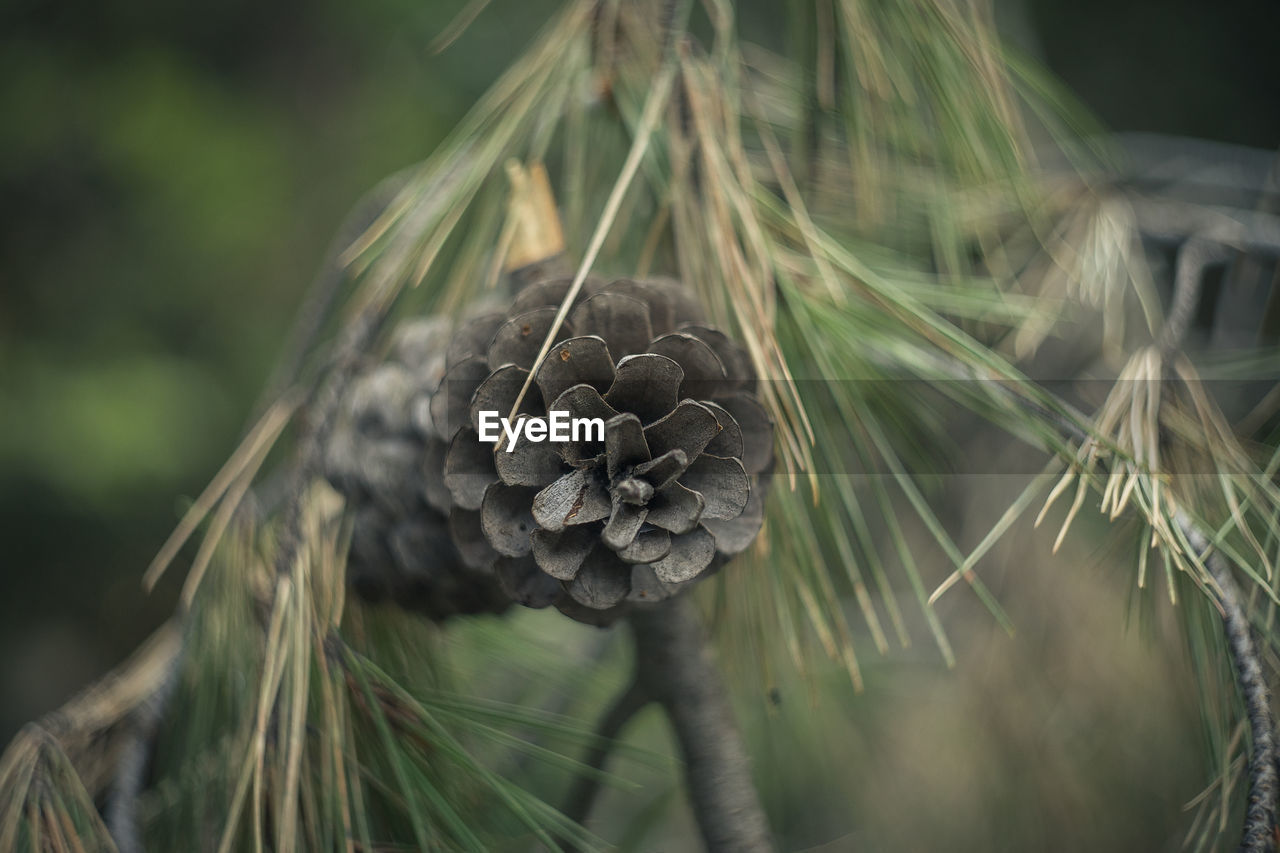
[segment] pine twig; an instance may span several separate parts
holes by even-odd
[[[1136,219],[1137,230],[1146,238],[1165,245],[1180,245],[1196,236],[1241,250],[1270,257],[1280,256],[1280,216],[1268,212],[1213,205],[1192,203],[1163,198],[1157,199],[1135,194],[1128,197]]]
[[[583,758],[581,762],[594,771],[603,771],[614,744],[621,732],[637,713],[651,703],[651,696],[637,678],[630,683],[608,708],[598,724],[594,733],[597,740]],[[563,814],[576,824],[583,825],[590,814],[600,791],[601,781],[597,774],[585,774],[580,776],[569,793],[561,810]],[[565,851],[574,851],[573,846],[566,846]]]
[[[177,684],[185,650],[186,635],[166,670],[132,712],[115,765],[106,811],[106,823],[120,853],[144,853],[145,848],[137,815],[137,799],[146,785],[155,743]],[[331,374],[315,391],[314,401],[320,411],[308,421],[299,445],[298,463],[284,475],[290,499],[281,538],[281,554],[277,567],[282,573],[291,566],[300,544],[302,494],[318,466],[324,440],[332,428],[336,406],[380,323],[381,317],[359,316],[343,340]],[[321,329],[342,284],[350,280],[336,261],[337,254],[367,226],[372,214],[382,211],[395,188],[404,185],[403,173],[390,177],[366,197],[339,231],[301,311],[267,389],[255,409],[262,410],[297,380],[306,356]],[[175,618],[180,625],[185,619],[185,613]]]
[[[1240,588],[1220,553],[1212,549],[1208,537],[1180,510],[1175,520],[1190,545],[1203,556],[1203,563],[1212,579],[1237,686],[1244,704],[1250,731],[1252,750],[1249,756],[1249,788],[1245,819],[1239,850],[1243,853],[1269,853],[1276,850],[1279,776],[1277,770],[1276,724],[1271,708],[1269,694]],[[1206,266],[1230,256],[1232,250],[1225,241],[1204,233],[1197,233],[1188,237],[1178,249],[1173,304],[1160,340],[1161,348],[1166,355],[1181,348],[1199,299],[1200,287]]]
[[[1179,248],[1177,254],[1173,299],[1170,312],[1160,339],[1160,345],[1163,355],[1169,356],[1181,347],[1200,301],[1201,288],[1206,269],[1214,263],[1226,260],[1231,256],[1233,250],[1223,243],[1212,238],[1196,234],[1184,241]]]
[[[148,718],[157,716],[163,704],[148,710],[147,706],[171,691],[183,645],[175,621],[161,626],[129,658],[59,708],[19,732],[0,757],[0,765],[21,761],[25,749],[30,761],[32,747],[47,738],[69,761],[89,797],[95,801],[106,800],[108,805],[107,826],[102,827],[123,853],[140,849],[133,798],[119,789],[134,782],[121,783],[121,765],[132,761],[139,770],[145,770],[150,742],[145,731]],[[116,837],[121,820],[136,820],[124,828],[123,843]],[[0,826],[0,839],[14,829]],[[111,813],[121,807],[123,814]]]
[[[630,618],[636,644],[637,682],[666,712],[683,754],[689,798],[707,850],[711,853],[764,853],[774,850],[766,819],[751,777],[748,756],[732,713],[725,685],[712,657],[698,613],[686,596],[679,596],[659,606],[634,612]]]
[[[147,784],[156,741],[171,700],[176,691],[185,654],[185,640],[169,660],[153,689],[131,713],[122,740],[104,816],[107,828],[120,853],[145,853],[146,847],[143,837],[143,829],[138,814],[139,798]]]
[[[1219,553],[1210,551],[1203,561],[1217,588],[1218,600],[1238,689],[1245,704],[1254,752],[1249,756],[1250,780],[1248,803],[1240,850],[1252,853],[1277,849],[1277,818],[1280,814],[1280,772],[1276,728],[1260,659],[1242,603],[1242,594],[1230,568]],[[1178,350],[1187,332],[1205,266],[1232,249],[1230,245],[1200,232],[1191,234],[1179,251],[1173,308],[1159,343],[1166,353]],[[1081,426],[1090,420],[1063,400],[1054,400],[1059,411],[1051,411],[1001,383],[996,385],[1001,397],[1054,425],[1063,438],[1079,443],[1090,440],[1090,434]],[[1195,523],[1181,513],[1175,518],[1183,535],[1197,552],[1204,553],[1209,547],[1209,539]],[[945,375],[970,382],[981,379],[974,370],[951,359],[940,357],[935,366]],[[1264,229],[1254,229],[1254,240],[1280,235],[1263,234]],[[1148,205],[1147,216],[1151,219],[1160,208]],[[1280,249],[1280,238],[1266,244]],[[1166,222],[1164,232],[1175,231]]]
[[[1219,553],[1210,549],[1209,540],[1189,518],[1179,512],[1177,522],[1192,547],[1203,555],[1203,562],[1214,582],[1229,652],[1248,719],[1252,749],[1249,759],[1249,792],[1244,825],[1239,850],[1243,853],[1269,853],[1276,849],[1277,790],[1280,784],[1277,773],[1277,752],[1275,726],[1267,687],[1238,584]]]

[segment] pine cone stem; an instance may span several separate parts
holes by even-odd
[[[713,659],[698,613],[686,596],[679,596],[660,605],[633,612],[630,619],[636,641],[637,681],[665,710],[680,745],[691,804],[708,853],[774,851],[765,815],[752,780],[747,752],[734,718],[725,685]]]

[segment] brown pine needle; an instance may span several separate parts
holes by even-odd
[[[675,64],[669,60],[663,67],[649,92],[631,148],[615,183],[570,287],[564,298],[538,353],[508,416],[514,419],[537,373],[537,369],[549,352],[557,335],[594,264],[620,208],[623,199],[648,149],[652,133],[669,97],[675,73]]]
[[[432,54],[439,54],[449,48],[479,16],[489,4],[490,0],[470,0],[431,43],[428,47],[428,52]]]
[[[270,406],[186,513],[145,572],[143,579],[144,590],[150,591],[194,531],[237,479],[249,472],[252,477],[253,463],[265,457],[264,449],[269,449],[282,432],[299,404],[299,394],[287,394]]]

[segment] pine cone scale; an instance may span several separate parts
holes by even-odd
[[[680,402],[672,412],[645,428],[645,434],[651,453],[661,455],[672,450],[682,450],[688,459],[695,459],[723,428],[712,411],[700,403],[686,398]]]
[[[666,556],[651,565],[658,579],[668,583],[680,583],[691,580],[701,573],[710,564],[715,553],[715,545],[713,536],[700,526],[689,533],[672,538],[670,551]]]
[[[653,336],[648,306],[641,300],[618,293],[602,292],[587,299],[570,313],[569,322],[575,329],[590,330],[607,342],[613,355],[618,358],[645,352]]]
[[[666,488],[656,496],[650,507],[649,522],[674,534],[690,533],[701,522],[706,500],[703,495],[676,482]]]
[[[546,487],[535,496],[532,506],[532,514],[542,528],[556,532],[568,526],[593,522],[606,518],[611,513],[611,504],[606,489],[591,472],[580,469],[575,469]]]
[[[561,394],[577,384],[588,384],[603,394],[616,382],[614,361],[604,340],[596,336],[582,336],[568,339],[555,347],[539,369],[536,380],[548,409]]]
[[[671,534],[664,530],[656,528],[650,528],[637,534],[631,543],[617,552],[620,559],[627,563],[640,564],[646,564],[653,563],[667,556],[671,549]]]
[[[607,473],[611,481],[624,469],[651,461],[651,456],[640,419],[634,413],[624,413],[611,418],[605,425],[605,437]]]
[[[526,369],[531,369],[538,354],[553,325],[557,312],[555,308],[545,307],[521,314],[504,323],[496,332],[487,352],[487,364],[494,372],[504,365],[514,364]],[[561,326],[557,333],[557,341],[571,336],[572,323],[566,323]]]
[[[653,423],[669,413],[675,408],[679,399],[679,389],[684,378],[684,372],[676,362],[665,356],[650,353],[625,357],[618,365],[617,372],[604,397],[605,402],[625,406],[645,424]]]
[[[711,456],[705,453],[690,464],[681,480],[684,486],[703,495],[705,502],[703,519],[730,520],[738,517],[746,507],[750,492],[750,486],[746,471],[738,459]]]

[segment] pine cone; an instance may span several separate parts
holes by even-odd
[[[447,515],[448,495],[438,476],[446,445],[431,422],[428,402],[444,371],[444,348],[452,331],[447,321],[422,320],[405,323],[398,330],[389,359],[357,377],[351,385],[325,453],[326,476],[344,494],[355,519],[347,566],[348,582],[361,598],[375,602],[389,598],[438,622],[454,614],[502,612],[510,603],[491,573],[470,568],[454,546]]]
[[[661,601],[749,546],[761,527],[765,473],[772,464],[772,423],[753,393],[756,381],[747,354],[722,333],[702,323],[700,307],[680,284],[670,281],[589,282],[571,310],[519,411],[520,416],[543,418],[554,412],[604,420],[604,441],[533,442],[522,434],[509,451],[507,437],[495,443],[480,440],[480,412],[510,413],[571,282],[559,278],[531,285],[519,293],[509,313],[478,316],[462,327],[449,347],[446,376],[431,401],[431,418],[451,437],[442,475],[452,500],[449,525],[459,550],[471,567],[492,566],[505,591],[517,602],[534,607],[554,605],[580,621],[608,622],[626,602]]]

